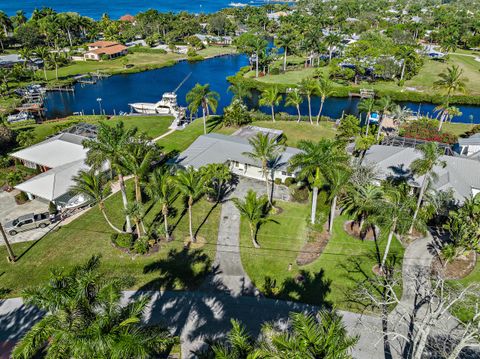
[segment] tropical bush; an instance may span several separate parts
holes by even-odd
[[[451,133],[442,131],[438,132],[438,121],[434,120],[426,119],[419,119],[419,120],[410,122],[406,124],[402,127],[400,131],[400,135],[408,138],[412,138],[449,144],[455,144],[458,140],[457,136]]]
[[[141,237],[135,241],[133,248],[134,248],[135,253],[140,254],[147,254],[149,250],[150,244],[149,246],[149,241],[148,237]]]
[[[293,200],[293,201],[301,203],[308,201],[309,195],[309,191],[307,187],[299,187],[295,185],[291,185],[293,186],[290,186],[290,193]]]
[[[113,243],[120,248],[131,249],[133,244],[134,239],[132,234],[130,233],[115,233],[111,235],[112,244]]]
[[[242,101],[238,99],[234,99],[230,105],[224,109],[223,124],[228,127],[234,126],[235,127],[239,127],[251,123],[252,119],[247,107]]]

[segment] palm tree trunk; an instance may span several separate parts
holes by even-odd
[[[255,227],[251,222],[250,225],[250,231],[252,242],[255,248],[260,248],[260,246],[256,239]]]
[[[308,96],[307,97],[309,112],[309,119],[311,124],[313,124],[312,117],[311,102],[311,98],[312,97]]]
[[[317,125],[319,125],[320,119],[323,109],[325,99],[322,96],[320,107],[319,112],[317,116]]]
[[[367,121],[366,126],[367,124],[366,131],[366,136],[368,136],[369,132],[370,116],[371,115],[369,111],[367,114]]]
[[[438,130],[440,132],[442,128],[443,124],[445,120],[445,111],[441,114],[440,118]]]
[[[403,61],[401,73],[400,81],[402,81],[404,77],[406,67],[406,63],[405,58]]]
[[[57,81],[58,79],[58,64],[55,64],[56,79]]]
[[[376,141],[378,142],[383,126],[383,119],[384,115],[382,113],[382,115],[379,122],[379,126],[376,137]]]
[[[298,123],[301,121],[301,117],[300,106],[298,105],[296,105],[298,116],[297,124]]]
[[[67,26],[67,32],[70,45],[70,47],[73,47],[71,35],[69,28]]]
[[[286,72],[287,58],[287,49],[289,48],[285,47],[284,58],[283,68],[284,72]]]
[[[275,122],[275,116],[274,105],[271,105],[271,109],[272,121]]]
[[[202,107],[203,119],[204,134],[206,135],[207,134],[206,123],[206,115],[205,108]]]
[[[135,224],[138,238],[141,238],[142,236],[140,225],[140,222],[137,220],[135,220]]]
[[[190,197],[188,206],[189,218],[189,226],[190,236],[192,243],[196,243],[196,239],[193,232],[192,217],[192,197],[191,199]]]
[[[421,206],[426,188],[428,184],[428,178],[429,174],[426,174],[423,181],[420,191],[415,212],[413,217],[411,226],[409,230],[409,234],[412,234],[414,227],[415,222],[418,216],[419,211]]]
[[[5,232],[3,227],[1,223],[0,224],[0,231],[1,233],[6,246],[7,251],[10,262],[14,263],[16,261],[16,257],[12,249],[8,240]]]
[[[318,187],[313,187],[312,199],[311,214],[311,224],[315,224],[316,218],[316,213],[318,197],[318,191],[319,191]]]
[[[112,229],[119,233],[126,233],[119,229],[115,226],[113,224],[109,219],[106,213],[104,205],[99,204],[99,208],[107,223]]]
[[[272,202],[269,189],[268,172],[266,168],[264,165],[263,170],[266,186],[266,192],[268,200],[270,205],[272,204]]]
[[[259,59],[258,52],[256,52],[256,78],[260,77],[259,76]]]
[[[136,201],[140,204],[142,204],[142,195],[139,180],[138,176],[134,176],[135,188]]]
[[[394,222],[390,232],[389,233],[387,243],[380,267],[380,268],[383,272],[390,248],[393,237],[394,232],[396,228],[396,222]]]
[[[329,230],[330,234],[331,234],[333,230],[333,226],[335,215],[336,206],[337,200],[337,196],[334,196],[331,207],[330,213],[330,217]]]
[[[46,69],[46,65],[44,61],[43,68],[44,73],[45,81],[48,81],[47,73]]]
[[[168,209],[167,211],[165,204],[164,207],[162,210],[164,218],[164,222],[165,236],[167,241],[170,241],[169,227],[168,224]]]
[[[123,206],[124,204],[124,209],[127,210],[128,202],[125,185],[123,174],[120,173],[118,176],[119,178],[120,191],[121,191]],[[131,231],[131,225],[130,218],[127,214],[126,217],[126,231],[130,233]]]
[[[0,44],[2,49],[2,53],[4,50],[4,45],[2,40],[0,40]]]

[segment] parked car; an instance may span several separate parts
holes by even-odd
[[[20,232],[26,231],[37,228],[44,228],[51,223],[49,213],[45,212],[40,214],[33,214],[33,213],[21,216],[14,220],[6,223],[4,226],[6,232],[13,236]]]

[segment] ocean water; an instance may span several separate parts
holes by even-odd
[[[247,5],[261,5],[267,3],[269,0],[12,0],[0,0],[0,9],[12,16],[18,10],[24,10],[29,16],[35,8],[48,7],[52,8],[59,12],[71,11],[79,13],[84,16],[88,16],[97,19],[101,17],[103,13],[107,13],[114,19],[126,14],[130,14],[134,15],[139,12],[147,10],[151,8],[164,12],[170,11],[175,12],[185,11],[193,13],[211,13],[227,7],[243,4]]]

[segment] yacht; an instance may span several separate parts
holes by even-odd
[[[176,116],[176,114],[180,109],[177,102],[177,97],[176,93],[168,92],[169,93],[164,93],[161,100],[155,103],[135,103],[129,104],[133,111],[139,113],[143,114],[156,115],[171,115]]]

